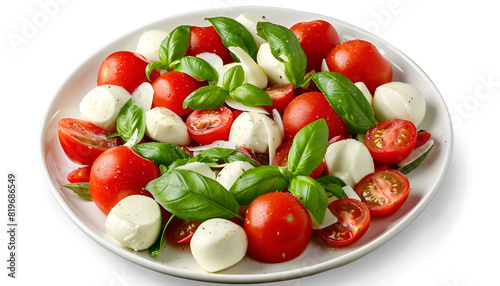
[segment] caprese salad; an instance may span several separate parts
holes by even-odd
[[[193,256],[204,271],[217,272],[232,266],[246,256],[261,262],[276,263],[294,259],[305,250],[313,236],[321,237],[326,247],[342,247],[356,242],[369,228],[371,217],[391,215],[403,205],[410,192],[410,183],[406,175],[418,166],[434,145],[429,132],[418,128],[426,113],[425,99],[418,88],[410,84],[392,81],[392,65],[371,42],[359,39],[342,42],[335,28],[328,21],[318,20],[297,23],[289,28],[249,14],[242,14],[236,18],[220,17],[207,18],[208,24],[204,27],[181,25],[170,31],[152,30],[142,33],[135,51],[117,51],[109,55],[98,69],[97,85],[84,96],[79,105],[80,118],[62,118],[58,124],[58,135],[62,149],[71,161],[82,166],[67,175],[68,184],[63,185],[85,199],[91,200],[107,217],[105,224],[108,234],[115,243],[135,251],[148,250],[153,257],[170,244],[188,244]]]

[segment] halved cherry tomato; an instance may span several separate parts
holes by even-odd
[[[293,140],[289,140],[281,145],[276,149],[276,155],[273,160],[272,165],[282,166],[283,167],[287,168],[288,156],[289,153],[293,142]],[[327,165],[325,160],[323,160],[311,173],[309,176],[313,178],[316,178],[320,176],[326,168]]]
[[[348,198],[338,199],[331,202],[327,207],[338,220],[339,221],[329,226],[315,231],[319,236],[331,246],[338,247],[349,245],[360,239],[368,229],[371,219],[370,211],[364,203],[356,199]]]
[[[428,131],[424,130],[419,130],[417,133],[417,141],[414,148],[416,148],[420,147],[429,141],[431,137],[431,135]]]
[[[415,126],[411,121],[400,119],[391,119],[379,123],[372,127],[367,133],[365,140],[365,144],[373,158],[375,160],[381,163],[389,165],[400,162],[408,156],[414,148],[417,140],[417,131]]]
[[[183,109],[183,103],[186,97],[201,86],[199,82],[191,76],[182,72],[170,71],[163,74],[155,80],[152,84],[154,91],[153,102],[152,107],[166,107],[175,113],[180,116],[187,114],[193,110],[187,108]]]
[[[229,50],[224,45],[221,38],[213,26],[201,27],[191,26],[190,39],[190,45],[186,53],[186,56],[195,56],[204,52],[213,53],[217,55],[222,59],[224,64],[234,62]]]
[[[260,196],[253,201],[249,206],[245,216],[244,229],[248,239],[248,245],[247,254],[251,257],[261,262],[270,263],[276,263],[290,260],[301,254],[305,249],[309,243],[312,230],[311,223],[311,219],[309,213],[297,197],[289,193],[283,192],[272,192]]]
[[[231,110],[224,106],[218,108],[213,110],[196,110],[191,113],[186,120],[189,135],[198,143],[202,145],[206,145],[218,140],[223,140],[227,141],[229,138],[230,129],[233,122],[233,115]]]
[[[410,183],[408,179],[404,174],[392,169],[386,168],[367,175],[359,182],[355,185],[355,190],[358,195],[370,210],[371,214],[381,216],[390,215],[400,208],[409,196],[410,187]]]
[[[335,28],[329,23],[323,20],[314,20],[312,21],[296,23],[290,29],[297,37],[303,50],[307,58],[307,66],[306,73],[314,70],[318,73],[321,69],[322,61],[331,49],[340,44],[340,38]]]
[[[283,113],[287,105],[290,103],[294,96],[294,85],[290,83],[284,83],[268,87],[264,89],[270,96],[272,100],[272,105],[268,106],[263,106],[270,114],[274,108],[281,114]]]
[[[341,73],[353,82],[363,82],[367,87],[372,95],[377,87],[392,80],[393,70],[390,62],[384,57],[380,53],[374,45],[367,41],[356,39],[341,43],[330,51],[326,57],[326,61],[329,71]]]
[[[91,166],[87,165],[88,166],[83,166],[72,171],[68,173],[67,178],[67,179],[70,183],[74,183],[89,182]]]
[[[126,51],[119,51],[111,54],[104,60],[100,67],[97,80],[97,85],[116,85],[121,86],[131,93],[134,92],[137,87],[144,82],[149,82],[145,72],[146,68],[149,63],[145,58],[145,57],[137,53]],[[151,80],[155,79],[160,75],[158,70],[153,70],[150,76]]]
[[[82,165],[91,165],[96,158],[107,149],[118,145],[118,140],[116,137],[112,138],[107,138],[106,135],[111,134],[113,131],[108,131],[89,122],[88,121],[74,118],[63,118],[58,123],[58,136],[62,149],[70,160],[75,163]]]
[[[201,222],[185,221],[175,216],[170,222],[166,230],[165,235],[171,242],[181,244],[186,244],[190,242],[192,237],[197,229]]]

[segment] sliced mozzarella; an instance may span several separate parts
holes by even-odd
[[[284,138],[284,127],[282,119],[280,113],[276,110],[278,109],[273,109],[272,113],[273,115],[273,119],[280,132],[281,137]]]
[[[282,140],[280,132],[274,121],[264,114],[252,112],[244,112],[234,120],[229,137],[229,141],[233,141],[238,149],[241,146],[259,153],[269,153],[269,142],[273,141],[276,146],[281,145]]]
[[[175,169],[180,169],[189,170],[215,180],[216,176],[215,172],[206,164],[201,162],[191,162],[184,165],[178,167]]]
[[[397,118],[408,120],[414,123],[417,128],[423,120],[426,112],[426,105],[425,100],[421,92],[414,86],[410,84],[399,82],[391,82],[380,86],[376,89],[373,98],[373,106],[376,118],[380,121]]]
[[[242,227],[228,220],[215,218],[205,221],[198,227],[191,240],[190,246],[193,257],[202,269],[208,272],[216,272],[227,268],[239,262],[245,255],[247,249],[248,243],[247,237]]]
[[[190,147],[186,147],[188,150],[194,152],[192,153],[200,152],[207,149],[211,148],[216,147],[231,149],[236,149],[234,142],[228,141],[218,140],[211,143],[211,144],[199,146]]]
[[[357,87],[358,87],[365,97],[370,104],[371,106],[373,99],[373,97],[370,92],[366,86],[363,82],[357,82],[353,84]]]
[[[247,170],[253,168],[253,167],[249,162],[243,161],[236,161],[226,165],[218,174],[216,180],[227,189],[229,190],[239,176],[240,176]]]
[[[235,20],[242,24],[252,35],[256,43],[257,47],[258,47],[262,44],[266,43],[266,41],[261,37],[257,34],[257,24],[258,22],[267,21],[263,18],[260,18],[253,14],[248,13],[244,13],[235,18]]]
[[[354,190],[352,186],[348,185],[347,185],[343,187],[342,188],[347,196],[347,197],[352,199],[361,200],[359,196]]]
[[[240,61],[239,63],[234,63],[227,65],[226,70],[227,70],[235,65],[239,65],[243,68],[245,75],[244,83],[249,83],[254,85],[262,89],[268,86],[268,78],[266,74],[256,62],[242,49],[239,47],[232,46],[228,48],[233,54],[237,56]]]
[[[326,153],[325,158],[328,174],[340,178],[348,185],[352,187],[366,175],[374,172],[374,162],[366,146],[362,143],[354,139],[346,139],[334,143],[329,146]]]
[[[116,124],[116,119],[121,109],[131,97],[130,93],[122,87],[114,85],[103,85],[95,88],[88,92],[81,101],[79,106],[81,118],[90,122],[107,130],[111,130],[115,128]]]
[[[423,145],[413,150],[412,151],[409,156],[397,164],[400,168],[401,167],[405,166],[411,163],[421,156],[431,148],[434,144],[434,140],[430,139]]]
[[[214,53],[205,52],[197,55],[195,56],[201,58],[208,62],[213,67],[218,71],[223,67],[223,60],[218,55]]]
[[[132,195],[123,199],[111,209],[106,219],[105,224],[109,236],[110,236],[122,246],[138,251],[149,248],[156,240],[159,234],[161,227],[161,211],[159,205],[154,199],[141,195]]]
[[[148,137],[158,142],[168,143],[172,143],[180,146],[184,146],[190,143],[190,137],[188,133],[187,128],[181,117],[180,117],[172,111],[163,107],[156,107],[146,112],[146,133]]]
[[[154,94],[154,90],[150,82],[144,82],[136,88],[136,90],[132,93],[132,97],[133,97],[138,101],[139,101],[141,105],[145,111],[149,111],[151,108],[153,100]]]
[[[136,52],[144,56],[147,60],[152,62],[155,61],[159,61],[159,48],[163,40],[168,36],[169,32],[164,30],[154,29],[155,30],[150,30],[143,33],[140,37],[136,48]]]
[[[257,56],[257,63],[262,69],[267,76],[270,85],[274,85],[282,83],[288,83],[290,82],[287,77],[285,73],[285,67],[284,63],[276,59],[272,53],[269,43],[266,43],[261,45],[258,51]]]
[[[264,126],[267,130],[267,134],[276,134],[277,136],[267,136],[268,140],[269,165],[272,165],[276,153],[276,149],[281,145],[283,138],[281,130],[279,128],[273,120],[263,120]],[[278,130],[278,131],[277,135],[276,130]]]
[[[322,60],[321,68],[321,72],[328,71],[329,71],[329,69],[325,59]]]
[[[237,110],[253,112],[268,114],[268,113],[265,108],[258,106],[247,106],[233,99],[232,97],[228,96],[226,99],[225,103],[230,107]]]

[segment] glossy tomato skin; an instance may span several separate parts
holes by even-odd
[[[372,215],[385,216],[392,214],[400,208],[408,198],[410,190],[410,183],[407,177],[403,174],[396,170],[384,168],[367,175],[355,185],[355,191],[369,209]]]
[[[121,200],[126,197],[132,195],[143,195],[152,197],[151,193],[145,190],[145,186],[151,181],[159,177],[160,173],[159,167],[153,162],[142,157],[132,148],[125,146],[118,146],[110,149],[101,154],[92,165],[89,183],[90,194],[97,207],[106,214]]]
[[[292,145],[293,144],[293,140],[289,140],[281,145],[276,149],[276,155],[273,160],[272,165],[281,166],[287,168],[288,156],[289,153]],[[327,167],[326,162],[324,159],[311,173],[309,176],[312,178],[318,178],[323,172],[326,168]]]
[[[327,244],[333,247],[342,247],[353,243],[360,239],[366,232],[371,222],[371,215],[369,210],[364,203],[356,199],[348,198],[334,200],[327,206],[332,213],[339,221],[325,228],[315,230],[315,233],[319,235]]]
[[[152,84],[154,91],[153,102],[152,107],[164,107],[169,109],[180,116],[186,115],[193,110],[188,108],[184,109],[182,105],[186,97],[201,86],[198,81],[186,73],[174,71],[170,71],[163,74],[155,80]]]
[[[290,28],[290,29],[297,37],[303,50],[307,57],[307,67],[306,72],[309,72],[313,70],[317,72],[321,71],[321,67],[322,61],[333,48],[340,44],[340,38],[335,28],[329,23],[323,20],[314,20],[310,21],[297,23]]]
[[[190,113],[186,120],[186,124],[188,128],[188,132],[192,139],[201,145],[207,145],[217,140],[221,140],[228,141],[231,127],[234,120],[233,112],[229,108],[222,106],[213,110],[196,110]]]
[[[76,183],[89,182],[91,166],[87,165],[88,166],[83,166],[76,169],[68,173],[67,178],[68,182],[72,183]]]
[[[378,86],[390,82],[392,79],[393,72],[391,64],[385,57],[383,57],[374,45],[367,41],[355,39],[340,44],[331,50],[326,57],[326,61],[329,71],[342,74],[348,78],[353,82],[363,82],[367,87],[369,91],[373,94]]]
[[[99,69],[97,81],[98,86],[103,85],[116,85],[121,86],[127,90],[130,93],[134,92],[137,87],[141,84],[149,81],[146,75],[146,68],[149,63],[145,58],[145,57],[137,53],[126,51],[119,51],[111,54],[104,60]],[[156,79],[159,75],[159,70],[153,70],[150,76],[151,80]]]
[[[350,135],[344,122],[331,106],[325,97],[321,92],[308,92],[295,97],[288,105],[285,110],[283,116],[283,121],[285,136],[285,140],[289,140],[293,138],[300,129],[309,124],[321,118],[324,118],[327,124],[329,131],[329,139],[339,135],[346,137]]]
[[[201,222],[185,221],[177,217],[174,217],[167,227],[165,235],[171,242],[179,244],[186,244],[190,243],[191,239]]]
[[[191,26],[190,37],[190,45],[186,53],[186,56],[195,56],[202,53],[206,52],[213,53],[217,55],[222,59],[224,64],[234,62],[229,50],[224,45],[221,38],[213,26],[201,27]]]
[[[118,139],[116,138],[106,138],[106,135],[113,133],[97,126],[88,121],[74,118],[63,118],[58,123],[58,135],[59,141],[64,152],[71,161],[80,165],[91,165],[98,156],[106,150],[119,144]]]
[[[294,85],[290,83],[283,83],[268,87],[264,89],[270,96],[272,101],[272,105],[268,106],[263,106],[271,115],[274,108],[281,114],[283,113],[286,107],[291,101],[294,97]]]
[[[374,160],[380,163],[388,165],[395,164],[401,161],[407,157],[415,147],[417,140],[417,131],[415,125],[410,121],[399,119],[391,119],[379,123],[372,127],[367,133],[365,139],[365,145],[368,149]]]
[[[296,257],[302,253],[308,245],[312,231],[311,226],[311,219],[309,214],[298,198],[289,193],[283,192],[272,192],[260,196],[251,203],[248,208],[243,226],[248,238],[248,244],[247,255],[258,261],[268,263],[276,263],[290,260]]]

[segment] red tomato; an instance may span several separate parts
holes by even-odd
[[[363,236],[369,226],[371,219],[370,211],[364,203],[356,199],[348,198],[333,200],[328,206],[329,209],[338,220],[339,221],[327,227],[315,231],[318,235],[330,245],[336,247],[348,245],[353,243]]]
[[[195,56],[205,52],[214,53],[222,59],[224,64],[235,62],[231,56],[230,52],[224,45],[221,38],[213,26],[201,27],[191,26],[191,32],[190,45],[186,53],[186,56]]]
[[[410,183],[408,179],[404,174],[392,169],[386,168],[367,175],[359,182],[355,185],[355,190],[362,200],[367,206],[373,215],[383,216],[390,215],[400,208],[409,196],[410,187]]]
[[[363,82],[372,94],[378,86],[391,81],[393,73],[391,64],[387,59],[383,57],[374,45],[366,41],[357,39],[342,43],[331,50],[326,57],[327,65],[330,71],[340,73],[347,77],[353,82]]]
[[[285,136],[285,140],[292,139],[301,128],[321,118],[325,118],[329,131],[329,140],[335,136],[340,135],[347,137],[349,134],[346,125],[330,105],[324,95],[320,92],[308,92],[300,95],[296,97],[289,103],[284,112],[283,117],[283,121]]]
[[[414,148],[417,140],[417,131],[415,125],[410,121],[399,119],[391,119],[379,123],[372,127],[367,133],[365,140],[365,144],[370,152],[374,160],[384,164],[390,165],[400,162],[408,156]]]
[[[112,133],[87,121],[73,118],[63,118],[58,123],[58,136],[62,149],[70,160],[75,163],[82,165],[91,165],[94,160],[102,153],[106,150],[114,146],[118,145],[118,138],[106,138],[106,135]]]
[[[290,83],[284,83],[268,87],[264,89],[270,96],[272,100],[272,105],[268,106],[262,106],[270,113],[272,113],[272,110],[275,109],[281,114],[283,113],[286,107],[294,97],[294,85]]]
[[[314,70],[318,73],[321,69],[322,61],[333,48],[340,44],[340,38],[335,28],[329,23],[323,20],[315,20],[311,21],[298,23],[292,26],[290,29],[297,37],[303,50],[307,57],[307,67],[306,72]]]
[[[90,194],[97,207],[106,214],[121,200],[126,197],[132,195],[138,195],[153,196],[144,188],[148,183],[160,176],[160,171],[158,166],[153,162],[142,157],[132,148],[125,146],[119,146],[110,149],[101,154],[92,165],[89,183]]]
[[[177,217],[174,217],[167,227],[165,234],[168,239],[172,242],[180,244],[186,244],[190,243],[191,239],[201,222],[185,221]]]
[[[213,110],[196,110],[191,113],[186,120],[186,124],[188,128],[188,132],[193,139],[198,143],[202,145],[206,145],[218,140],[223,140],[227,141],[229,138],[230,129],[233,122],[233,115],[231,110],[224,106],[218,108]]]
[[[121,86],[131,93],[141,84],[144,82],[149,82],[145,72],[146,68],[149,63],[145,58],[145,57],[137,53],[126,51],[118,51],[108,56],[103,62],[100,67],[97,80],[97,85],[116,85]],[[153,80],[159,76],[159,71],[154,69],[149,78]]]
[[[78,168],[68,173],[67,178],[67,179],[70,183],[74,183],[89,182],[89,181],[91,166],[85,166]]]
[[[281,166],[286,168],[287,166],[288,159],[288,155],[292,145],[293,141],[294,140],[289,140],[278,147],[276,151],[276,155],[273,160],[272,165],[274,165]],[[316,178],[320,176],[326,168],[326,161],[324,160],[315,168],[309,176],[313,178]]]
[[[248,245],[247,254],[251,257],[261,262],[270,263],[276,263],[290,260],[301,254],[305,249],[309,243],[312,230],[311,227],[311,219],[309,214],[298,198],[289,193],[281,192],[272,192],[260,196],[253,201],[249,206],[245,217],[244,228],[248,238]]]
[[[417,141],[414,148],[416,148],[420,147],[429,141],[431,137],[431,135],[428,131],[424,130],[419,130],[417,133]]]
[[[182,105],[186,97],[201,86],[197,80],[185,73],[174,71],[170,71],[163,74],[155,80],[152,84],[154,90],[154,94],[152,107],[165,107],[171,110],[175,113],[180,116],[187,114],[193,110],[188,108],[184,109]]]

